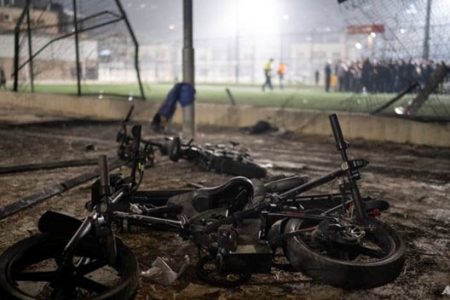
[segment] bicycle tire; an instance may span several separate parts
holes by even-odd
[[[40,299],[41,296],[30,295],[30,289],[25,291],[20,289],[18,282],[22,280],[16,280],[19,273],[24,271],[26,267],[47,260],[56,259],[68,241],[68,237],[63,237],[47,234],[38,234],[22,240],[13,245],[4,252],[0,258],[0,299],[18,299],[23,300]],[[138,264],[136,258],[129,248],[124,245],[120,240],[116,238],[117,250],[117,259],[116,266],[112,268],[118,273],[119,278],[118,282],[104,291],[100,292],[93,296],[83,297],[78,299],[100,300],[107,299],[133,299],[136,293],[138,286]],[[75,251],[77,255],[94,258],[99,255],[99,245],[92,240],[81,240]],[[86,278],[91,273],[82,274],[82,280]],[[54,277],[61,276],[57,272],[54,276]]]
[[[370,223],[375,227],[374,235],[381,241],[387,244],[390,249],[388,254],[379,260],[367,262],[342,260],[330,257],[313,250],[299,235],[291,236],[286,240],[285,249],[285,254],[291,264],[295,269],[303,272],[314,279],[321,282],[346,289],[366,289],[380,286],[392,281],[399,275],[403,268],[405,257],[405,245],[403,241],[397,233],[387,225],[375,219],[369,219]],[[284,232],[287,233],[298,230],[302,225],[302,221],[298,219],[290,219],[285,226]]]

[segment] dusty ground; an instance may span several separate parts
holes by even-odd
[[[437,149],[425,147],[352,141],[351,156],[365,158],[372,162],[363,173],[362,189],[364,193],[385,197],[391,204],[391,209],[381,217],[402,234],[407,244],[407,261],[403,272],[395,282],[367,291],[346,291],[315,283],[301,273],[291,273],[274,269],[270,275],[255,275],[247,285],[227,290],[204,285],[195,278],[193,267],[189,267],[185,274],[173,286],[165,287],[150,279],[142,278],[137,299],[180,299],[184,298],[233,299],[253,298],[258,299],[286,298],[297,299],[410,299],[450,298],[441,294],[445,287],[450,284],[450,149]],[[0,165],[50,161],[66,159],[94,158],[103,153],[115,156],[114,139],[118,124],[108,123],[76,122],[50,117],[43,113],[25,112],[9,108],[0,115]],[[305,174],[311,177],[319,176],[336,167],[339,158],[331,139],[299,136],[247,136],[236,131],[212,129],[201,130],[197,142],[217,142],[236,141],[251,149],[254,157],[261,162],[271,165],[270,172],[274,174]],[[48,209],[66,212],[81,217],[85,214],[84,205],[89,196],[89,183],[0,221],[0,253],[13,243],[36,232],[36,223],[40,215]],[[157,256],[162,256],[177,270],[185,253],[195,253],[189,243],[181,240],[175,233],[159,232],[122,234],[123,240],[131,247],[137,256],[142,270],[146,270]],[[187,162],[173,163],[158,155],[155,167],[147,171],[141,189],[181,188],[186,186],[188,181],[208,185],[220,184],[229,177],[224,175],[207,173]],[[8,204],[42,189],[47,184],[56,183],[92,168],[85,167],[4,175],[0,175],[0,206]],[[95,150],[86,150],[87,145],[95,145]],[[121,172],[128,172],[127,168],[122,168]]]

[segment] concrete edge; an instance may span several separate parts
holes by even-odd
[[[317,111],[307,111],[295,109],[285,109],[266,107],[255,107],[248,105],[235,106],[219,104],[196,103],[196,114],[197,124],[230,127],[241,127],[254,125],[258,120],[269,120],[277,126],[299,133],[321,135],[331,135],[327,112]],[[359,138],[368,140],[445,147],[450,147],[450,124],[425,123],[409,120],[362,114],[339,112],[339,118],[346,138],[351,139]],[[122,119],[132,103],[119,99],[99,99],[95,97],[80,97],[65,95],[0,92],[0,103],[4,106],[15,106],[40,110],[66,117],[89,118],[102,120],[107,119]],[[141,122],[149,122],[160,104],[153,102],[136,100],[132,102],[135,106],[133,120]],[[174,118],[174,123],[181,123],[181,111],[179,108]]]

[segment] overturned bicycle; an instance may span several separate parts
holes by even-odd
[[[301,271],[320,282],[349,289],[360,289],[376,287],[394,280],[403,269],[405,245],[396,232],[376,217],[390,205],[384,201],[361,196],[357,183],[360,178],[359,170],[369,163],[362,159],[350,160],[347,155],[347,144],[344,140],[336,115],[330,115],[330,122],[342,161],[339,168],[317,179],[308,180],[300,176],[289,177],[264,184],[253,182],[244,177],[234,177],[219,187],[172,191],[140,191],[136,179],[143,174],[140,158],[140,128],[133,129],[134,141],[131,176],[108,175],[106,156],[100,159],[101,178],[92,185],[92,198],[87,204],[88,215],[83,221],[55,212],[47,212],[40,218],[38,226],[41,234],[24,239],[7,249],[0,258],[0,294],[2,299],[128,299],[133,297],[138,287],[138,264],[132,252],[116,235],[116,230],[127,230],[130,224],[143,226],[157,224],[177,229],[180,235],[197,246],[199,255],[196,272],[200,279],[213,285],[232,286],[243,284],[252,274],[271,272],[275,252],[281,249],[294,269]],[[304,194],[335,179],[340,179],[339,191],[327,194]]]
[[[140,139],[140,144],[139,159],[145,167],[152,167],[155,161],[155,154],[157,152],[175,162],[181,159],[187,160],[196,164],[205,170],[232,175],[254,178],[260,178],[265,177],[267,173],[266,169],[254,162],[248,150],[239,146],[239,144],[231,141],[230,145],[220,144],[216,145],[210,144],[201,145],[193,143],[192,139],[185,144],[180,137],[167,137],[161,140]],[[131,106],[126,116],[122,122],[116,137],[118,144],[118,158],[123,161],[131,163],[133,156],[133,147],[135,138],[135,134],[129,132],[128,125],[135,106]]]

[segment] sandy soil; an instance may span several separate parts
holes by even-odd
[[[151,279],[141,278],[141,286],[136,299],[177,299],[192,298],[215,299],[239,299],[243,298],[266,299],[278,298],[307,299],[446,299],[441,293],[450,282],[450,150],[416,146],[352,141],[351,156],[369,159],[371,163],[363,173],[362,189],[365,194],[383,197],[391,203],[391,209],[381,217],[402,234],[407,244],[407,260],[404,270],[397,280],[385,286],[365,291],[346,291],[316,283],[301,273],[291,273],[273,268],[271,275],[254,275],[249,283],[234,289],[220,289],[205,285],[195,277],[193,265],[189,267],[182,277],[171,286],[164,286]],[[68,159],[94,158],[101,154],[115,155],[114,139],[118,124],[57,120],[53,117],[31,116],[29,112],[23,112],[12,109],[2,120],[0,128],[0,165],[7,165]],[[314,178],[338,166],[339,158],[331,138],[322,138],[307,136],[281,135],[249,136],[236,131],[213,128],[201,128],[196,142],[223,143],[232,140],[240,143],[250,149],[256,160],[270,166],[270,174],[304,174]],[[48,209],[65,212],[80,217],[85,215],[84,204],[89,199],[90,187],[88,183],[23,211],[0,222],[0,253],[15,242],[36,232],[36,223],[40,215]],[[174,269],[179,268],[185,254],[190,254],[195,263],[195,249],[175,233],[162,232],[122,233],[122,238],[137,256],[142,270],[148,269],[157,255],[165,258]],[[229,176],[206,172],[186,161],[172,162],[163,157],[157,156],[155,166],[147,170],[141,189],[158,189],[186,187],[189,181],[214,186],[225,181]],[[74,168],[31,172],[0,176],[0,206],[5,205],[38,191],[49,184],[56,183],[91,169],[91,167]],[[87,150],[89,145],[94,145],[95,150]],[[127,173],[128,168],[122,168],[120,172]]]

